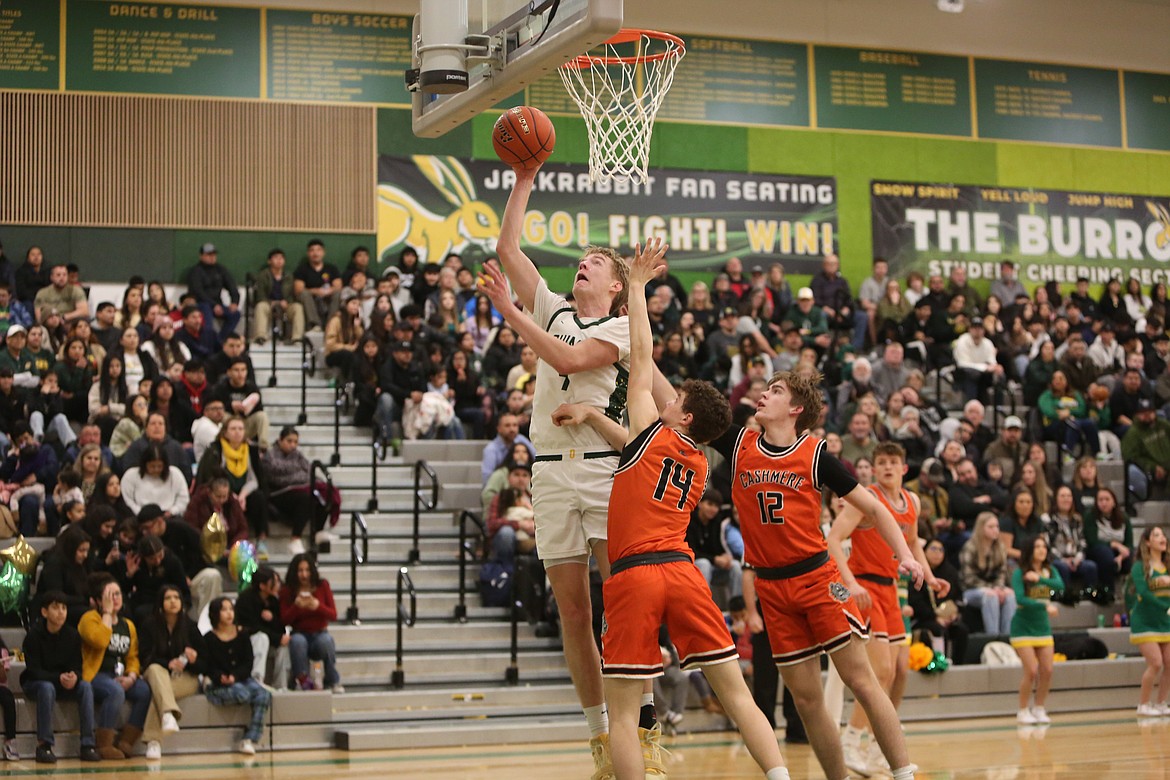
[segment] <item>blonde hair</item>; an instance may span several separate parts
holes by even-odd
[[[994,540],[988,540],[984,531],[987,523],[992,520],[998,521],[998,517],[992,512],[982,512],[977,516],[972,534],[976,544],[977,564],[980,568],[985,570],[990,567],[998,567],[1006,564],[1007,555],[1002,539],[998,537]]]
[[[584,250],[582,258],[586,257],[591,254],[601,255],[609,260],[613,278],[621,284],[621,288],[611,303],[610,314],[614,316],[619,315],[628,302],[629,290],[629,264],[617,251],[611,248],[594,245],[589,245]]]

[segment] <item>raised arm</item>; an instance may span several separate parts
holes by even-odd
[[[628,304],[628,319],[630,331],[630,372],[627,391],[627,407],[629,418],[629,438],[635,437],[658,419],[659,414],[654,395],[654,379],[653,344],[645,294],[646,283],[653,279],[662,267],[662,263],[667,247],[658,237],[648,242],[644,250],[640,245],[636,245],[634,258],[629,272],[629,286],[631,291]]]
[[[536,290],[540,279],[539,272],[528,256],[521,249],[520,240],[525,212],[538,168],[527,169],[514,168],[516,178],[505,209],[496,249],[507,275],[524,307],[532,312]]]
[[[566,376],[583,371],[598,368],[616,363],[620,357],[618,347],[610,342],[595,338],[586,339],[580,343],[570,346],[551,335],[515,304],[508,289],[507,280],[494,262],[488,261],[479,279],[480,288],[489,296],[496,308],[507,322],[534,351],[538,357],[554,368],[558,374]]]

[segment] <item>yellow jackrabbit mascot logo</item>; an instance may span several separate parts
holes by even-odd
[[[483,247],[485,251],[492,252],[499,233],[500,221],[494,209],[488,204],[476,199],[475,185],[465,167],[454,157],[415,155],[410,158],[425,177],[453,208],[446,214],[438,214],[421,205],[415,195],[392,183],[381,183],[378,187],[378,221],[377,244],[380,257],[405,243],[418,250],[420,262],[441,262],[450,251],[460,252],[472,244]]]

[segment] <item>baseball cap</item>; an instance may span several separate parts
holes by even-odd
[[[216,254],[217,250],[216,246],[212,243],[203,243],[200,247],[199,254]]]
[[[970,323],[970,327],[983,327],[983,320],[981,316],[976,316],[971,319]]]
[[[10,326],[8,330],[6,335],[9,337],[19,334],[27,334],[27,329],[23,325],[15,324]]]
[[[413,347],[411,343],[407,341],[400,341],[393,344],[392,351],[413,351]]]
[[[728,306],[722,309],[720,313],[720,318],[732,316],[739,316],[737,311],[734,307]]]
[[[813,291],[808,287],[803,287],[798,290],[797,299],[813,299],[814,297]]]
[[[1141,412],[1144,411],[1154,411],[1155,408],[1151,400],[1147,398],[1140,398],[1137,403],[1137,411]]]
[[[933,481],[941,481],[945,473],[943,465],[937,458],[928,458],[922,462],[921,471],[927,474]]]
[[[530,465],[526,463],[522,463],[512,462],[508,467],[509,472],[518,470],[522,470],[531,474],[532,470]]]
[[[1005,429],[1016,428],[1021,430],[1023,426],[1021,418],[1015,415],[1010,415],[1005,419],[1004,426]]]
[[[756,355],[749,359],[749,365],[756,366],[765,366],[766,362],[764,357],[760,355]]]
[[[142,507],[138,513],[137,518],[140,523],[150,522],[165,515],[165,513],[158,504],[147,504]]]
[[[760,274],[764,273],[764,269],[762,265],[754,265],[751,269],[751,274]]]

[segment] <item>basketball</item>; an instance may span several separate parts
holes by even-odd
[[[506,110],[495,123],[492,133],[493,146],[498,157],[505,163],[513,167],[534,168],[545,162],[553,152],[555,144],[555,129],[550,119],[540,110],[529,106],[519,106]]]

